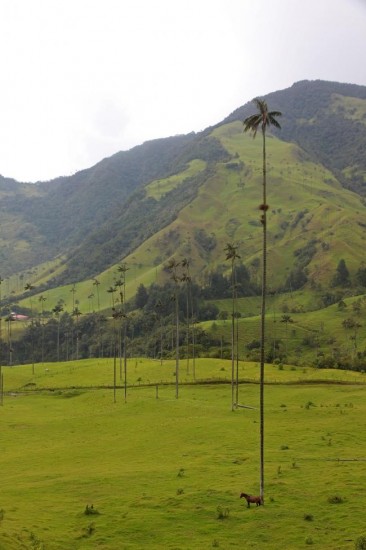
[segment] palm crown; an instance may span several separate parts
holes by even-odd
[[[257,105],[258,112],[248,117],[243,121],[244,127],[244,132],[251,131],[253,132],[253,137],[255,137],[259,126],[261,125],[263,131],[265,131],[266,127],[272,125],[280,129],[281,127],[279,123],[275,118],[282,115],[282,113],[278,111],[268,111],[268,107],[266,101],[257,98],[252,101]]]

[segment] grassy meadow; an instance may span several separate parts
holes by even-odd
[[[100,548],[104,550],[237,548],[250,547],[295,549],[299,548],[352,549],[358,536],[366,534],[363,521],[366,498],[362,489],[366,482],[365,379],[361,373],[321,370],[323,383],[316,382],[319,374],[315,369],[266,366],[265,410],[266,416],[265,483],[265,507],[248,509],[239,496],[241,491],[257,495],[259,483],[259,437],[258,384],[240,383],[239,402],[252,408],[231,409],[231,384],[187,384],[180,387],[179,400],[174,397],[174,361],[161,363],[142,360],[128,361],[129,387],[125,403],[122,387],[113,395],[113,365],[111,360],[36,365],[34,375],[30,365],[3,369],[5,392],[3,405],[0,409],[1,436],[0,549],[5,550],[22,549],[67,550]],[[231,361],[200,359],[195,364],[196,380],[230,379]],[[257,364],[240,363],[240,378],[258,381]],[[192,382],[194,365],[181,361],[181,381]]]

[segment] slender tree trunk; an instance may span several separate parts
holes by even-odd
[[[266,153],[265,130],[265,126],[262,124],[263,148],[263,199],[262,210],[263,240],[262,278],[262,295],[261,308],[260,351],[260,495],[263,500],[264,498],[264,371],[265,349],[265,328],[266,294],[266,279],[267,257],[267,233],[266,229],[267,217],[266,177]]]
[[[190,333],[190,329],[189,308],[189,283],[186,283],[187,286],[186,291],[186,316],[187,320],[186,321],[187,325],[186,344],[187,363],[186,366],[187,371],[186,371],[188,376],[189,374],[190,348],[189,343]]]
[[[239,402],[239,333],[238,320],[237,307],[236,310],[236,397],[235,401],[237,405]],[[237,297],[236,295],[236,299],[237,301]]]
[[[176,397],[178,400],[179,394],[179,313],[178,292],[178,288],[176,288],[175,304],[176,326]]]
[[[60,360],[60,321],[58,318],[57,331],[57,362],[61,361]]]
[[[113,400],[115,404],[116,402],[116,384],[117,386],[116,379],[117,375],[116,374],[116,350],[116,342],[114,342],[113,359]]]
[[[235,300],[234,277],[234,267],[232,262],[232,313],[231,318],[232,316],[231,331],[231,387],[232,407],[232,411],[234,410],[235,394],[235,386],[234,382],[235,378]]]
[[[125,404],[127,401],[127,346],[127,317],[125,317],[124,322],[124,339],[123,337],[124,343],[123,349],[124,365],[124,396]]]

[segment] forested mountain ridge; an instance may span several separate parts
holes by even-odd
[[[193,133],[186,136],[178,136],[150,141],[125,152],[120,152],[100,162],[93,167],[70,176],[38,184],[19,183],[4,177],[1,181],[5,182],[7,192],[1,195],[0,212],[3,220],[9,218],[11,222],[9,230],[4,226],[1,237],[3,241],[2,254],[3,274],[7,275],[36,265],[59,254],[72,253],[73,248],[80,246],[84,238],[89,238],[93,231],[98,232],[100,227],[109,223],[114,223],[116,214],[133,193],[137,192],[152,180],[168,176],[183,169],[187,162],[199,154],[204,158],[210,158],[209,140]],[[218,143],[211,146],[215,154],[225,154]]]
[[[281,131],[273,130],[274,134],[284,140],[296,143],[313,158],[331,170],[341,183],[348,188],[366,197],[366,87],[357,85],[322,81],[309,81],[305,80],[296,83],[290,88],[268,94],[266,97],[267,103],[283,113],[284,117]],[[222,123],[226,123],[235,120],[242,120],[251,113],[252,107],[249,103],[234,111]]]
[[[261,162],[260,141],[243,135],[241,121],[255,109],[250,101],[217,125],[200,133],[155,140],[103,160],[94,167],[71,176],[37,185],[25,184],[1,199],[1,216],[12,220],[12,229],[3,240],[2,257],[5,276],[19,271],[62,253],[64,265],[60,272],[49,276],[49,287],[79,281],[93,277],[126,258],[157,272],[163,272],[164,263],[173,253],[193,258],[192,267],[203,283],[214,269],[225,269],[223,249],[227,241],[240,242],[243,262],[247,265],[253,278],[257,277],[260,243],[260,228],[258,211]],[[346,256],[350,268],[355,272],[362,260],[362,242],[364,238],[364,206],[361,198],[365,193],[366,87],[318,81],[304,81],[265,97],[271,109],[282,111],[281,129],[269,143],[269,187],[271,211],[269,250],[273,273],[272,284],[278,288],[329,281],[342,254]],[[350,251],[347,242],[351,233],[355,247]],[[281,261],[280,268],[275,269],[276,261]]]

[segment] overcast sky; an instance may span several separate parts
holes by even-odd
[[[147,140],[201,130],[220,121],[238,107],[255,97],[290,86],[296,81],[320,79],[366,85],[366,0],[0,0],[0,174],[21,181],[47,180],[89,167],[120,150],[126,150]]]

